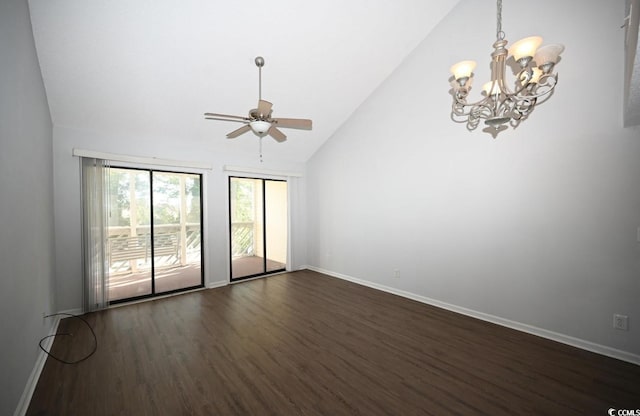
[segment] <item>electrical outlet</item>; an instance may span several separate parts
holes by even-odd
[[[628,331],[628,316],[625,315],[615,314],[613,316],[613,327],[616,329],[621,330]]]
[[[394,269],[394,278],[399,278],[400,276],[400,270],[398,269]]]

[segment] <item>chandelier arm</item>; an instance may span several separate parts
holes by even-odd
[[[532,85],[531,81],[533,77],[533,74],[531,70],[527,68],[522,68],[524,69],[520,70],[516,76],[516,87],[518,84],[520,85],[519,89],[517,86],[515,91],[509,94],[512,95],[519,96],[523,91],[527,90],[531,90],[531,85]]]
[[[524,96],[520,94],[524,91],[528,91],[528,88],[529,84],[525,84],[518,88],[514,91],[512,91],[508,89],[504,92],[507,97],[526,97],[526,95]]]
[[[527,107],[523,108],[518,108],[513,111],[513,115],[511,119],[509,124],[514,128],[515,128],[523,121],[527,119],[530,113],[534,110],[537,103],[537,99],[532,99],[529,103]]]
[[[500,115],[508,115],[511,117],[521,118],[525,114],[530,112],[536,105],[537,99],[545,96],[552,92],[555,87],[557,78],[557,74],[548,74],[540,78],[539,82],[535,85],[536,89],[530,89],[531,84],[526,84],[514,93],[512,93],[505,88],[508,92],[503,94],[498,94],[504,96],[503,100],[496,100],[494,96],[485,97],[477,102],[469,103],[466,102],[466,95],[461,93],[454,96],[454,102],[452,106],[452,116],[459,117],[465,117],[486,119]],[[541,92],[536,92],[540,87],[544,87]],[[502,89],[502,82],[496,80]],[[525,90],[529,94],[522,95]]]
[[[500,103],[499,110],[495,113],[502,115],[507,115],[511,118],[517,107],[519,102],[524,100],[518,100],[513,96],[509,96]]]
[[[474,104],[453,103],[455,104],[452,107],[452,116],[460,117],[477,118],[487,118],[491,117],[493,110],[494,106],[492,100],[486,99]]]
[[[519,107],[515,109],[514,108],[512,119],[518,121],[523,120],[528,117],[529,113],[531,113],[535,108],[537,101],[536,99],[532,99],[524,108]]]
[[[557,84],[557,74],[549,74],[541,76],[538,82],[535,86],[535,88],[529,90],[528,88],[530,84],[526,85],[518,91],[518,93],[512,96],[522,99],[535,99],[543,97],[547,95],[552,92]],[[525,95],[518,94],[524,90],[528,90],[531,94]]]
[[[467,103],[465,100],[466,96],[461,98],[458,97],[454,95],[454,101],[455,99],[454,106],[456,103],[464,107],[469,107],[486,106],[486,104],[482,104],[488,101],[492,101],[491,97],[485,97],[481,99],[478,101],[471,103]]]

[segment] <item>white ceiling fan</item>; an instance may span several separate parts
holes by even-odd
[[[257,108],[249,110],[248,116],[239,116],[211,113],[204,113],[206,119],[237,122],[243,123],[243,126],[227,134],[226,138],[233,139],[251,130],[260,137],[269,135],[279,142],[286,141],[286,135],[278,128],[292,128],[306,130],[311,130],[312,126],[312,120],[308,119],[278,118],[272,118],[272,103],[261,99],[261,70],[265,63],[263,58],[259,56],[255,58],[255,63],[259,70],[259,99]]]

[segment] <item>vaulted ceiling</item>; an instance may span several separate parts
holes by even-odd
[[[284,130],[290,140],[278,145],[278,155],[288,160],[305,161],[310,157],[450,11],[458,0],[400,0],[352,1],[330,0],[303,2],[297,0],[243,1],[181,0],[121,0],[29,0],[36,45],[54,126],[161,140],[173,140],[192,146],[204,143],[221,151],[256,152],[256,137],[250,132],[230,142],[224,135],[240,126],[235,123],[203,120],[204,111],[245,116],[258,102],[258,71],[253,58],[264,56],[262,97],[274,103],[273,117],[312,118],[313,131]]]

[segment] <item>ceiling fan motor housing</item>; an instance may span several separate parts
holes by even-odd
[[[270,117],[272,112],[270,110],[268,114],[264,114],[259,111],[259,109],[253,109],[249,112],[249,116],[251,119],[258,120],[270,121]]]

